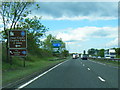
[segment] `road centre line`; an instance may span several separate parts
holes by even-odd
[[[105,80],[99,76],[97,77],[103,82],[105,82]]]
[[[26,83],[22,85],[16,89],[14,90],[19,90],[28,85],[34,81],[41,77],[52,70],[64,63],[68,61],[69,60],[67,60],[63,62],[58,64],[55,66],[46,71],[38,76],[34,78]]]

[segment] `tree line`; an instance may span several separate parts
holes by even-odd
[[[104,51],[107,49],[98,49],[92,48],[88,50],[88,54],[92,56],[97,56],[104,57]],[[120,58],[120,48],[110,48],[113,49],[116,51],[116,57],[119,58]]]

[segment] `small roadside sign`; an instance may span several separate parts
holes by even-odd
[[[18,56],[22,57],[27,55],[27,50],[25,49],[9,49],[9,52],[11,56]]]

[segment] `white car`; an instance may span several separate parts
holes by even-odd
[[[75,54],[73,54],[72,58],[75,59],[77,59],[77,55]]]
[[[110,56],[106,56],[104,57],[110,59]]]
[[[101,58],[101,56],[98,56],[98,58]]]

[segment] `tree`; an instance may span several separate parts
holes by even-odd
[[[7,29],[11,29],[9,30],[14,29],[15,29],[17,25],[19,22],[19,21],[23,20],[23,18],[27,16],[29,14],[30,14],[31,11],[28,11],[27,8],[29,5],[34,4],[30,2],[2,2],[1,8],[1,12],[0,13],[2,17],[4,28],[5,33],[7,36]]]
[[[104,57],[104,49],[100,49],[99,51],[98,49],[98,56]]]
[[[91,55],[95,55],[95,53],[96,49],[92,48],[88,50],[88,54]]]
[[[70,56],[69,55],[69,51],[67,50],[66,50],[62,51],[63,58],[64,57]]]
[[[58,51],[56,52],[60,53],[58,52],[63,52],[65,49],[65,43],[61,40],[63,39],[56,39],[56,37],[51,35],[52,34],[49,34],[46,39],[45,39],[43,43],[44,43],[44,47],[43,48],[48,50],[52,52],[53,52],[54,47],[52,45],[52,41],[55,41],[53,40],[58,41],[59,41],[61,45],[61,47],[58,47]],[[65,52],[66,52],[66,51],[65,50]]]
[[[46,39],[45,39],[43,43],[44,43],[44,44],[43,48],[48,50],[51,51],[53,50],[51,41],[57,39],[55,37],[50,34],[49,34]]]
[[[6,43],[7,53],[8,51],[8,30],[15,29],[16,26],[18,22],[19,21],[23,19],[22,17],[26,17],[27,14],[29,14],[29,12],[24,12],[26,8],[27,10],[27,6],[28,6],[32,3],[22,2],[2,2],[2,5],[0,6],[1,8],[0,15],[1,13],[3,23],[4,31],[2,32],[4,37],[7,41]],[[7,55],[7,61],[9,59],[8,56],[8,52]]]
[[[120,57],[120,48],[116,48],[115,51],[116,49],[116,54],[119,59]]]
[[[41,18],[39,18],[35,16],[36,17],[31,18],[33,19],[27,18],[23,21],[25,22],[21,22],[20,25],[20,29],[21,27],[27,30],[28,42],[28,50],[31,50],[31,48],[36,48],[34,47],[38,48],[42,45],[42,41],[40,41],[40,38],[45,35],[45,32],[49,29],[47,28],[43,25],[42,24],[40,21]]]
[[[2,2],[0,14],[1,14],[3,22],[4,30],[2,33],[4,39],[5,37],[6,41],[7,39],[6,46],[8,52],[8,31],[11,30],[18,29],[27,30],[28,36],[28,44],[33,46],[34,48],[37,47],[35,48],[39,47],[40,42],[39,38],[44,35],[44,34],[47,30],[47,28],[43,25],[41,24],[39,19],[37,17],[31,18],[33,19],[27,18],[26,18],[30,13],[31,15],[31,10],[28,10],[28,7],[33,4],[35,3],[32,2]],[[38,4],[35,5],[37,6],[35,7],[40,8]],[[7,52],[7,56],[8,58],[8,54]],[[28,48],[29,50],[29,47]]]

